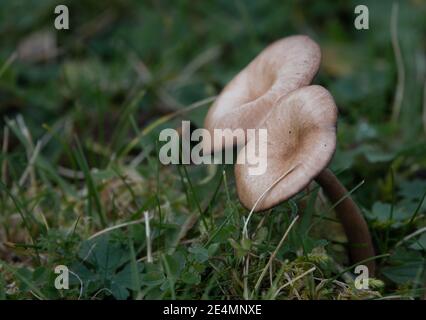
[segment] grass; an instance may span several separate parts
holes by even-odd
[[[79,2],[60,1],[70,7],[72,29],[55,33],[60,50],[57,57],[38,62],[26,61],[19,54],[19,45],[30,33],[51,28],[51,13],[57,1],[36,1],[30,13],[26,5],[10,2],[0,8],[0,112],[2,116],[0,208],[0,299],[396,299],[422,299],[426,280],[426,202],[426,139],[422,122],[424,81],[425,2],[421,1],[400,2],[397,12],[388,2],[369,1],[371,30],[357,32],[352,26],[354,2],[304,5],[304,1],[237,2],[220,1],[213,4],[178,1],[171,3],[115,0],[104,4],[94,1]],[[158,159],[160,129],[179,127],[182,120],[189,120],[199,128],[209,106],[224,85],[266,45],[275,39],[295,33],[309,34],[320,43],[323,51],[323,65],[315,81],[331,91],[339,107],[338,148],[331,166],[362,209],[372,233],[377,252],[378,274],[370,283],[370,290],[357,290],[354,285],[354,267],[348,259],[344,234],[332,211],[336,204],[326,202],[317,185],[263,214],[253,214],[246,225],[249,213],[237,200],[232,166],[162,166]],[[55,290],[55,268],[63,264],[70,269],[68,290]],[[392,115],[396,90],[398,94],[398,117]],[[401,63],[404,67],[404,82],[400,78]],[[395,44],[399,49],[397,65],[395,59]]]

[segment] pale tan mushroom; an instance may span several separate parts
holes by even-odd
[[[281,39],[268,46],[244,69],[225,87],[213,105],[209,110],[205,120],[205,128],[209,130],[212,136],[214,129],[245,129],[256,128],[265,119],[272,108],[279,99],[294,90],[310,83],[317,72],[320,64],[321,54],[319,46],[307,36],[298,35]],[[218,151],[221,146],[225,149],[236,144],[236,140],[232,138],[227,140],[213,142],[213,151]],[[209,153],[209,149],[204,152]]]
[[[337,109],[334,100],[328,91],[322,87],[314,85],[301,88],[291,92],[276,103],[262,127],[268,129],[267,154],[257,155],[262,157],[268,167],[263,175],[250,175],[248,164],[235,164],[235,173],[238,196],[245,207],[257,211],[267,210],[290,198],[302,190],[314,179],[322,188],[324,192],[332,203],[338,203],[335,209],[336,213],[342,224],[348,239],[349,249],[352,259],[356,263],[374,256],[374,251],[370,234],[366,223],[359,209],[335,176],[327,167],[334,153],[336,146],[336,133]],[[240,150],[238,157],[249,156],[257,152],[254,139],[248,141],[244,148]],[[375,263],[371,261],[366,263],[372,276],[375,270]]]

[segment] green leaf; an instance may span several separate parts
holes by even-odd
[[[209,257],[207,249],[199,245],[193,245],[193,246],[189,248],[189,252],[193,254],[194,259],[199,262],[202,263],[208,260]]]
[[[392,267],[386,267],[382,269],[382,273],[388,278],[394,282],[398,284],[405,284],[410,282],[414,282],[418,276],[419,271],[423,269],[423,261],[419,261],[417,262],[408,262],[403,265]]]
[[[186,264],[185,259],[182,253],[178,252],[176,252],[171,255],[166,255],[165,258],[169,267],[170,271],[170,275],[175,279],[177,279],[180,275]]]
[[[391,204],[379,202],[375,202],[372,208],[372,216],[377,220],[383,222],[388,221],[390,217],[391,213],[391,208],[392,208]]]
[[[132,268],[132,264],[128,263],[121,271],[114,275],[112,282],[123,287],[136,291],[140,289],[138,285],[133,279]],[[142,263],[138,263],[137,266],[138,271],[140,274],[143,270],[143,266],[144,267]]]
[[[75,262],[70,268],[70,270],[77,275],[83,282],[86,288],[89,282],[95,282],[100,281],[98,274],[95,273],[90,270],[83,264],[79,262]],[[71,273],[69,278],[70,284],[71,285],[76,285],[80,284],[78,278]]]
[[[91,264],[107,278],[115,272],[116,270],[130,259],[129,253],[129,249],[109,240],[109,236],[108,235],[102,236],[91,241],[84,241],[78,255],[83,260]]]
[[[182,273],[182,278],[181,276],[182,281],[186,283],[186,284],[195,285],[200,283],[201,281],[201,277],[200,275],[195,269],[191,268],[191,269]]]
[[[426,233],[422,234],[420,238],[415,241],[410,247],[412,249],[417,250],[421,250],[426,251]]]
[[[402,222],[411,218],[416,209],[416,203],[409,201],[402,201],[397,204],[394,208],[392,216],[392,221],[390,219],[391,215],[391,211],[392,205],[388,203],[383,203],[379,201],[375,202],[371,210],[367,213],[369,218],[377,221],[384,224],[394,222],[392,226],[396,228],[401,225],[400,223]],[[400,222],[396,224],[395,222]]]
[[[382,269],[382,273],[388,278],[397,284],[401,284],[412,283],[419,279],[419,273],[424,267],[425,261],[421,254],[417,251],[412,251],[401,248],[398,248],[390,258],[388,262],[392,265]]]
[[[415,200],[420,200],[423,196],[424,193],[426,189],[426,181],[424,180],[414,179],[416,180],[406,181],[402,181],[399,185],[399,190],[398,195],[404,198]]]
[[[420,261],[422,260],[422,256],[419,252],[408,250],[400,247],[395,250],[394,254],[390,257],[390,263],[395,264],[403,264],[407,262],[413,262]]]
[[[114,297],[119,300],[124,300],[128,298],[130,294],[129,293],[129,292],[125,287],[118,283],[114,282],[113,282],[110,287],[110,289]]]
[[[249,239],[245,237],[244,236],[241,240],[241,248],[242,246],[243,250],[248,251],[250,250],[252,245],[252,241]]]
[[[141,281],[143,285],[150,286],[157,286],[162,284],[166,279],[164,273],[159,271],[151,271],[147,273],[142,275],[141,277]]]
[[[384,151],[379,149],[376,147],[369,145],[365,145],[367,146],[362,147],[362,151],[364,154],[369,163],[388,162],[395,158],[395,153],[389,152]]]
[[[138,294],[141,286],[140,276],[143,266],[142,264],[137,261],[136,254],[133,241],[129,233],[128,238],[128,243],[130,250],[130,274],[131,284],[133,284],[135,289],[134,291],[137,291],[136,295]]]
[[[32,273],[28,268],[24,267],[23,268],[17,269],[15,273],[15,274],[21,281],[20,289],[24,291],[30,290],[30,288],[36,284],[32,282],[34,281],[33,280]]]
[[[228,225],[224,225],[220,230],[215,233],[214,238],[214,242],[222,243],[227,241],[228,239],[232,237],[232,233],[235,231],[235,227],[233,225],[229,224]]]
[[[219,243],[215,243],[211,244],[208,248],[208,254],[210,257],[214,255],[217,251],[219,249],[220,245]]]
[[[20,290],[30,290],[32,291],[36,294],[42,299],[47,300],[47,298],[39,289],[34,283],[32,280],[32,276],[31,271],[26,268],[22,268],[17,270],[5,263],[1,265],[1,266],[8,271],[12,273],[20,280],[21,286]]]

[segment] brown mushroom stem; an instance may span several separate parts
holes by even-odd
[[[335,208],[336,215],[341,222],[348,240],[350,254],[353,261],[356,263],[372,257],[375,255],[371,237],[367,224],[361,213],[359,208],[350,196],[348,196],[348,191],[340,182],[334,174],[328,169],[324,169],[315,179],[322,188],[329,200],[333,203],[338,203]],[[375,262],[372,260],[364,263],[369,269],[370,276],[374,276],[375,270]]]

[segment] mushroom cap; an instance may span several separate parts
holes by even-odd
[[[237,192],[241,202],[247,209],[252,209],[258,199],[265,193],[264,197],[256,206],[255,211],[262,211],[271,208],[296,194],[309,184],[329,163],[335,151],[336,143],[337,108],[332,96],[324,87],[313,85],[295,90],[281,99],[273,109],[264,123],[264,127],[267,131],[267,153],[259,155],[259,138],[249,140],[246,146],[240,150],[235,167],[235,172]],[[266,171],[260,175],[250,175],[249,171],[250,163],[254,163],[253,155],[260,157],[260,161],[266,161]],[[247,155],[245,163],[240,164],[240,158]]]
[[[284,38],[273,43],[266,48],[244,69],[225,87],[208,112],[205,121],[205,128],[209,130],[213,138],[213,129],[245,129],[256,128],[266,117],[279,98],[300,87],[309,85],[319,69],[321,54],[319,45],[307,36],[298,35]],[[236,139],[230,138],[231,143],[224,141],[214,141],[212,145],[214,152],[228,148],[236,144]],[[204,152],[210,153],[207,147]]]

